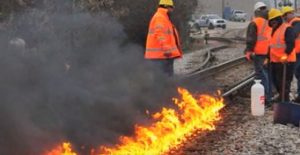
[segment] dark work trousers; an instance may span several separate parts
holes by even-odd
[[[297,93],[299,98],[300,96],[300,54],[297,54],[297,60],[295,64],[295,69],[294,73],[297,80]]]
[[[256,79],[260,79],[262,82],[263,87],[264,85],[265,95],[266,101],[270,101],[271,99],[271,95],[269,83],[270,82],[269,80],[270,78],[268,72],[268,66],[266,63],[264,66],[264,61],[266,60],[267,56],[261,55],[257,55],[253,58],[255,73],[255,77]]]
[[[173,76],[174,72],[173,69],[174,63],[174,59],[154,59],[150,61],[153,63],[154,63],[155,67],[159,67],[161,71],[162,71],[169,76]]]
[[[281,63],[271,63],[273,84],[280,95],[280,101],[282,101],[282,87],[283,73],[283,69],[284,65]],[[294,63],[287,63],[286,66],[286,73],[285,92],[284,91],[285,97],[285,101],[290,101],[289,99],[289,95],[291,86],[292,78],[293,80],[294,67]]]

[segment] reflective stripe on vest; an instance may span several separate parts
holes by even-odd
[[[146,48],[146,51],[149,52],[159,52],[163,50],[162,48]],[[166,52],[171,52],[178,49],[176,48],[178,47],[173,47],[167,50],[164,51]]]
[[[267,25],[268,23],[266,19],[263,24],[261,33],[259,33],[257,37],[257,41],[261,41],[268,40],[268,38],[264,36],[265,30],[266,32]]]
[[[168,28],[168,30],[161,32],[167,35],[173,34],[172,33]],[[155,32],[155,30],[154,29],[150,29],[148,33],[149,34],[154,34]]]
[[[282,24],[276,31],[273,35],[271,41],[270,50],[271,48],[270,54],[271,62],[275,62],[277,63],[281,62],[280,60],[282,56],[286,55],[285,51],[286,49],[285,39],[285,35],[286,29],[287,29],[289,25],[287,24]],[[293,50],[288,56],[288,62],[295,62],[296,60],[295,50]]]
[[[163,8],[159,8],[155,14],[152,18],[150,22],[149,27],[147,38],[145,54],[145,58],[148,59],[167,59],[181,57],[182,55],[179,38],[178,34],[176,29],[171,22],[167,14],[167,9]]]
[[[257,38],[256,43],[254,49],[254,53],[258,55],[267,55],[268,53],[269,41],[271,33],[271,30],[269,26],[268,25],[268,21],[265,19],[261,17],[258,17],[253,20],[253,21],[256,25],[257,29],[257,35],[256,33]]]
[[[286,44],[285,43],[281,43],[281,39],[282,35],[285,35],[283,34],[286,30],[286,27],[280,27],[279,31],[279,35],[277,35],[276,42],[276,44],[272,44],[272,42],[270,46],[272,48],[286,48]]]
[[[281,38],[286,29],[287,28],[283,26],[285,25],[281,24],[283,25],[276,30],[279,31],[279,35],[276,35],[277,39],[276,37],[276,41],[275,45],[272,41],[270,47],[273,48],[286,48],[286,44],[285,43],[281,43]]]

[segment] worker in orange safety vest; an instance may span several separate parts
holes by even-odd
[[[262,2],[257,2],[254,6],[254,16],[253,20],[249,24],[247,29],[246,44],[246,50],[245,48],[246,57],[249,61],[253,61],[254,65],[255,73],[255,78],[258,79],[262,80],[262,83],[265,89],[265,100],[267,104],[270,103],[271,97],[271,93],[269,81],[270,77],[269,76],[269,68],[267,62],[268,62],[269,52],[269,41],[271,37],[271,29],[268,24],[268,9],[266,4]]]
[[[289,6],[284,6],[286,7],[282,7],[282,12],[284,20],[290,25],[292,26],[296,36],[295,43],[295,47],[294,49],[296,53],[296,60],[294,73],[297,80],[297,93],[298,95],[294,101],[294,102],[299,103],[300,103],[300,18],[295,16],[295,11],[293,8]]]
[[[182,52],[179,37],[178,31],[172,23],[170,19],[169,15],[174,9],[174,5],[173,0],[159,0],[159,6],[156,12],[152,18],[150,22],[147,38],[145,55],[145,59],[149,59],[159,65],[163,71],[169,75],[173,75],[173,67],[174,59],[181,58],[182,56]]]
[[[295,34],[292,27],[288,24],[283,22],[282,14],[280,10],[278,10],[273,8],[268,12],[269,24],[272,28],[272,31],[270,43],[270,57],[272,69],[272,75],[274,84],[276,88],[280,95],[280,99],[285,101],[289,101],[289,96],[291,84],[293,77],[294,68],[294,64],[296,61],[296,54],[294,49],[295,45]],[[286,74],[284,75],[284,67],[286,67]],[[282,91],[283,85],[285,82],[285,89]],[[283,75],[285,77],[286,81],[283,81]],[[284,98],[281,96],[284,95]]]

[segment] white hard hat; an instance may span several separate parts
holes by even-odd
[[[254,6],[254,11],[255,11],[262,7],[267,7],[267,5],[265,3],[261,2],[257,2]]]

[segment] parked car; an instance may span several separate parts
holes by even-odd
[[[223,13],[224,19],[232,21],[240,21],[244,22],[248,19],[247,15],[248,16],[246,12],[245,14],[245,12],[241,10],[237,10],[230,7],[225,7]]]
[[[226,21],[219,16],[215,14],[206,14],[208,15],[203,15],[197,20],[196,21],[197,26],[202,27],[208,27],[209,29],[213,29],[217,27],[219,27],[225,29],[226,27]]]
[[[244,11],[240,10],[232,10],[232,14],[231,15],[230,20],[235,21],[240,21],[245,22],[247,17],[247,15]]]
[[[188,21],[189,28],[190,32],[194,32],[201,31],[201,29],[197,23],[196,25],[196,21],[192,19]]]

